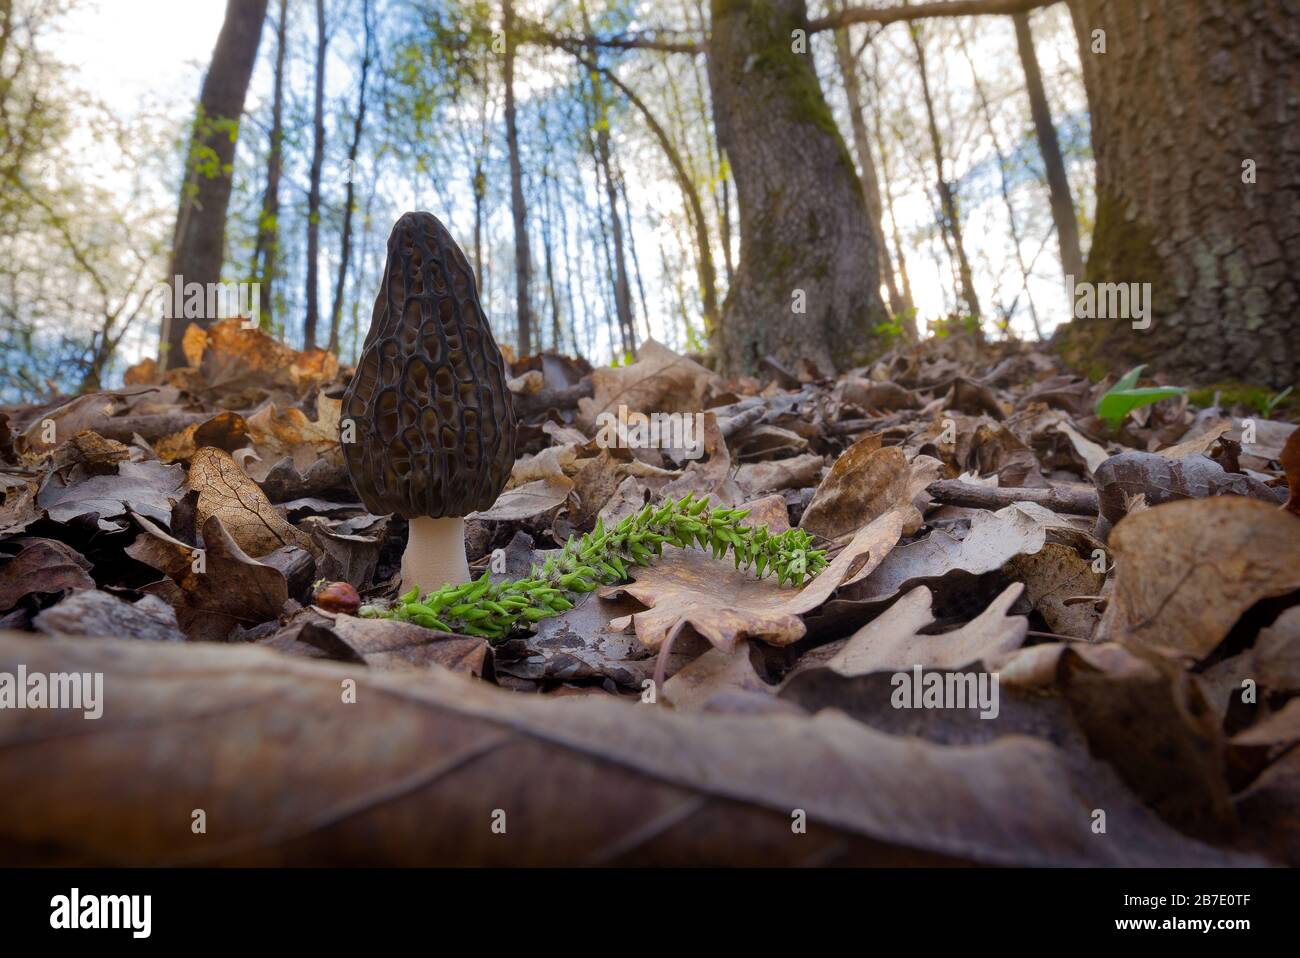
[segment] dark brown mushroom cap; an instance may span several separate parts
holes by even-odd
[[[384,275],[361,356],[342,403],[342,420],[355,422],[355,440],[342,446],[354,487],[370,513],[416,517],[462,516],[491,506],[501,492],[513,468],[516,428],[504,362],[480,303],[473,273],[465,256],[442,223],[428,212],[408,212],[398,220],[389,237]]]

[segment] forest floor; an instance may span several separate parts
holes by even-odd
[[[1300,863],[1300,506],[1287,493],[1300,487],[1297,427],[1244,408],[1196,408],[1183,393],[1149,403],[1069,374],[1045,348],[951,336],[904,348],[837,378],[769,362],[761,377],[729,380],[651,341],[630,366],[592,370],[584,361],[547,354],[513,362],[519,455],[508,487],[493,507],[466,520],[470,568],[497,581],[526,575],[568,540],[684,495],[748,509],[744,525],[804,529],[826,553],[827,568],[801,585],[764,578],[701,550],[676,548],[498,642],[350,612],[344,581],[374,610],[394,609],[406,521],[368,514],[351,488],[339,446],[340,400],[348,375],[327,352],[297,353],[230,320],[187,340],[187,366],[160,378],[149,363],[130,371],[125,388],[0,413],[0,673],[103,672],[102,721],[59,709],[0,710],[0,849],[9,863],[943,863],[1105,865]],[[700,426],[703,452],[602,442],[601,426],[622,408]],[[199,807],[212,825],[202,841],[188,827]]]

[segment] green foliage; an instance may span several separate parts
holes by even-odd
[[[930,331],[933,336],[941,339],[958,332],[964,332],[971,336],[977,336],[980,331],[980,321],[977,317],[970,315],[951,316],[934,321],[930,326]]]
[[[763,526],[741,526],[749,510],[713,508],[708,499],[696,499],[689,493],[678,501],[669,499],[657,508],[649,504],[607,532],[600,520],[593,531],[579,538],[571,536],[559,553],[540,565],[534,564],[527,578],[492,583],[487,573],[471,583],[445,586],[421,596],[418,587],[407,593],[388,612],[364,606],[361,616],[390,618],[448,632],[502,639],[518,628],[574,608],[567,595],[591,592],[601,585],[627,581],[629,567],[648,565],[666,545],[707,548],[717,560],[731,550],[736,568],[753,569],[759,578],[775,573],[779,583],[799,585],[826,569],[827,561],[824,551],[810,548],[812,538],[800,528],[773,535]]]
[[[1169,398],[1184,394],[1186,390],[1182,387],[1137,387],[1136,384],[1145,365],[1139,365],[1128,372],[1097,401],[1095,413],[1108,424],[1112,430],[1117,430],[1129,413],[1135,409]]]

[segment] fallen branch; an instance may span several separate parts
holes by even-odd
[[[581,398],[590,398],[593,393],[592,381],[588,378],[572,386],[556,388],[544,388],[533,394],[514,397],[514,406],[517,417],[522,418],[542,413],[552,408],[559,409],[575,408]]]
[[[1099,500],[1096,490],[1080,489],[1012,487],[988,487],[955,480],[940,480],[930,484],[927,490],[930,496],[940,503],[973,508],[996,510],[1021,501],[1034,502],[1054,511],[1068,514],[1096,516],[1099,510]]]

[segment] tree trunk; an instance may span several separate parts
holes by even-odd
[[[966,304],[969,316],[979,319],[981,311],[973,279],[973,272],[966,252],[955,191],[945,176],[942,143],[937,124],[929,80],[925,48],[919,26],[913,24],[909,28],[919,71],[931,145],[935,164],[943,232],[951,244],[950,253],[956,257],[962,298]]]
[[[372,31],[369,0],[363,0],[363,15],[364,49],[359,78],[358,107],[354,122],[348,157],[348,173],[346,187],[344,213],[341,235],[341,252],[331,313],[329,350],[337,355],[339,348],[339,335],[343,309],[343,298],[351,251],[351,239],[355,188],[354,183],[357,157],[362,136],[366,111],[366,93],[368,74],[372,59],[371,50]]]
[[[224,20],[203,85],[189,143],[168,276],[181,276],[184,283],[219,283],[224,254],[224,235],[238,129],[266,13],[267,0],[228,0]],[[182,316],[163,320],[159,343],[163,368],[174,368],[184,363],[182,343],[187,322]],[[205,327],[214,322],[215,316],[191,321]]]
[[[287,0],[279,0],[277,31],[277,46],[272,99],[272,125],[270,133],[266,169],[266,184],[263,196],[253,259],[253,275],[259,286],[260,327],[269,330],[272,326],[273,285],[278,256],[279,230],[279,188],[283,167],[283,122],[284,82],[287,24]]]
[[[619,212],[618,189],[611,159],[608,113],[598,79],[593,75],[592,85],[596,108],[596,145],[600,169],[599,174],[603,179],[609,211],[611,233],[613,248],[614,285],[613,290],[618,323],[629,352],[635,357],[637,342],[633,317],[622,220]]]
[[[713,345],[726,373],[753,373],[768,354],[787,366],[806,356],[827,370],[844,369],[869,357],[877,345],[872,331],[888,317],[881,299],[878,259],[865,198],[850,155],[831,114],[813,66],[811,52],[792,52],[792,30],[807,30],[805,0],[756,0],[750,3],[713,0],[708,62],[718,140],[729,159],[738,192],[741,240],[739,261]]]
[[[1091,282],[1151,282],[1151,325],[1138,330],[1126,319],[1074,319],[1065,335],[1067,358],[1117,369],[1142,361],[1180,383],[1247,382],[1281,388],[1300,380],[1300,216],[1300,148],[1296,148],[1300,119],[1300,20],[1278,3],[1234,4],[1189,4],[1175,0],[1069,0],[1081,48],[1097,168],[1097,212],[1087,274]],[[1106,53],[1094,53],[1094,30],[1104,30]],[[1248,182],[1247,160],[1254,164],[1259,181]]]
[[[882,206],[878,180],[865,121],[859,88],[857,66],[851,51],[849,30],[844,29],[835,31],[836,52],[861,175],[861,180],[872,226],[874,242],[879,255],[880,267],[889,296],[891,312],[897,317],[903,313],[904,307],[894,274],[882,226]]]
[[[1064,274],[1077,279],[1085,275],[1074,204],[1055,128],[1046,97],[1031,30],[1028,12],[1012,15],[1039,149],[1044,163],[1049,190],[1051,210],[1058,238]]]
[[[516,46],[514,6],[512,0],[503,0],[503,20],[505,36],[503,67],[505,94],[504,110],[511,183],[512,211],[515,241],[517,320],[517,344],[520,359],[532,353],[531,330],[532,324],[530,298],[531,268],[526,209],[522,183],[522,173],[516,115],[514,84],[514,73]]]
[[[325,21],[324,0],[316,0],[317,36],[314,101],[314,142],[309,184],[307,230],[306,269],[306,299],[304,325],[304,350],[315,349],[319,315],[318,294],[318,263],[322,172],[325,136],[323,110],[327,37]]]

